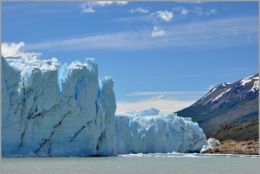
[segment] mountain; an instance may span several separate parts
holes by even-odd
[[[255,75],[244,78],[233,83],[222,83],[214,87],[204,96],[192,105],[184,109],[177,112],[178,115],[185,117],[191,117],[193,121],[198,122],[200,126],[206,134],[208,138],[209,134],[213,131],[230,123],[249,119],[258,118],[259,114],[258,108],[259,84],[259,74],[255,74]]]

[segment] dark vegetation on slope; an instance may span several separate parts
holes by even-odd
[[[221,142],[230,139],[237,141],[242,141],[255,140],[259,139],[259,122],[258,118],[254,119],[249,119],[237,122],[233,122],[229,124],[222,125],[218,128],[206,134],[208,135],[206,135],[209,139],[209,137],[213,137],[219,140]]]

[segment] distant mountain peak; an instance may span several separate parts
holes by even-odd
[[[247,77],[241,80],[240,83],[242,86],[246,86],[245,85],[253,80],[259,80],[259,76],[255,77],[257,76],[254,75]]]
[[[204,105],[212,103],[219,100],[219,99],[228,98],[231,96],[235,96],[241,94],[246,95],[248,95],[245,93],[251,92],[255,93],[259,91],[259,78],[258,74],[254,74],[256,75],[249,76],[233,83],[227,83],[225,82],[217,85],[210,90],[209,93],[208,93],[195,103],[195,105],[200,104]],[[227,101],[231,101],[228,99],[224,100]],[[243,96],[241,95],[238,97]]]
[[[233,121],[237,121],[245,119],[258,117],[258,106],[259,84],[259,74],[257,74],[243,78],[233,83],[226,83],[226,82],[219,84],[214,87],[204,96],[192,105],[182,110],[177,112],[178,115],[185,117],[191,117],[193,121],[198,122],[206,133],[212,129],[223,124],[229,123]]]

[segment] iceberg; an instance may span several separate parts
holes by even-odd
[[[110,77],[106,77],[101,81],[98,80],[98,66],[94,59],[86,59],[84,64],[78,61],[72,62],[69,66],[66,64],[62,65],[55,57],[49,60],[41,60],[38,58],[32,58],[28,60],[19,56],[2,57],[2,84],[1,88],[2,92],[2,156],[104,156],[113,156],[117,155],[115,131],[114,125],[115,121],[116,102],[113,87],[113,79]]]
[[[190,152],[199,152],[203,146],[208,145],[206,137],[204,133],[197,123],[191,121],[191,118],[178,117],[175,113],[169,114],[162,114],[158,109],[153,108],[138,112],[134,111],[116,115],[116,121],[115,125],[116,129],[117,146],[117,150],[118,154],[139,153],[169,153],[174,151],[183,153]]]

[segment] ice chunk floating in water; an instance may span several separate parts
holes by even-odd
[[[140,112],[129,112],[115,117],[116,105],[115,95],[113,89],[113,79],[110,77],[105,77],[101,82],[98,78],[98,66],[93,59],[86,59],[85,63],[77,61],[73,62],[69,65],[65,64],[63,65],[55,58],[48,60],[42,60],[35,58],[27,60],[21,57],[2,57],[2,107],[2,155],[7,157],[28,156],[110,156],[126,153],[148,153],[157,152],[162,153],[175,151],[178,152],[198,152],[207,142],[203,131],[199,128],[198,124],[193,122],[189,119],[180,117],[174,114],[162,114],[156,109],[151,109]]]
[[[2,57],[2,142],[2,156],[78,156],[117,155],[115,131],[114,123],[116,106],[115,96],[113,90],[113,81],[111,77],[105,77],[100,83],[98,79],[98,66],[93,59],[86,59],[85,64],[77,61],[67,65],[61,65],[56,58],[49,60],[31,59],[27,61],[21,57]]]
[[[208,144],[204,133],[197,123],[192,122],[190,118],[186,118],[180,117],[173,113],[171,114],[162,114],[157,110],[153,108],[144,111],[138,112],[133,111],[118,115],[116,115],[116,123],[117,145],[117,150],[118,154],[137,153],[165,153],[174,151],[177,152],[199,152],[203,146]]]

